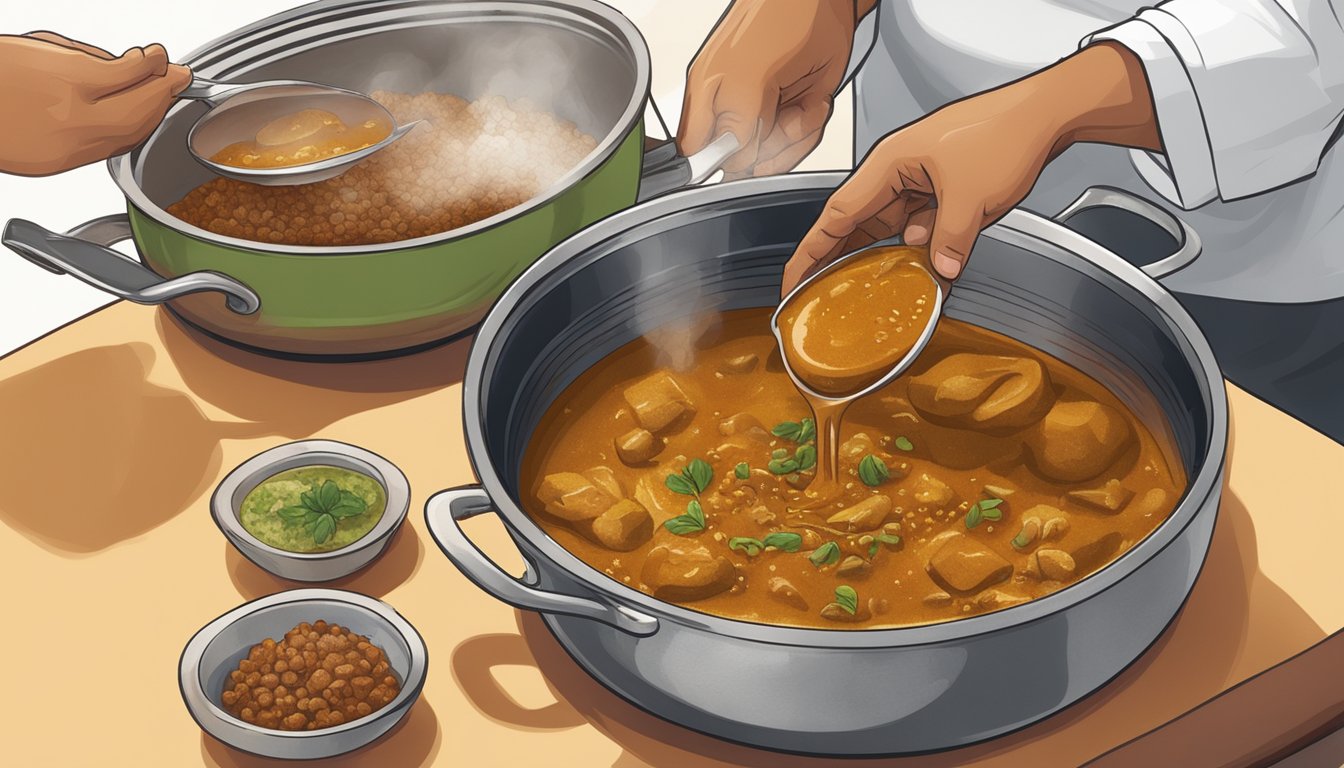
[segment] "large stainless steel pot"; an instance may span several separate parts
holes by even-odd
[[[557,246],[508,289],[483,323],[470,356],[464,384],[465,437],[481,486],[444,491],[428,501],[426,519],[441,548],[467,577],[506,603],[538,612],[576,661],[616,694],[665,719],[726,739],[778,750],[837,755],[894,754],[952,747],[1002,734],[1065,708],[1116,675],[1156,639],[1187,597],[1206,555],[1218,504],[1227,426],[1225,395],[1219,371],[1198,329],[1174,299],[1138,269],[1061,225],[1017,209],[983,233],[967,270],[949,296],[947,314],[1010,335],[1076,366],[1100,380],[1157,429],[1170,432],[1190,481],[1189,489],[1169,520],[1111,565],[1061,592],[1006,610],[937,625],[866,631],[800,629],[727,620],[656,600],[593,570],[550,538],[520,509],[519,471],[531,434],[548,405],[582,372],[629,340],[690,313],[769,305],[777,301],[782,263],[842,176],[823,173],[743,181],[668,196],[614,216]],[[530,566],[521,582],[502,572],[465,537],[457,521],[488,511],[500,516]],[[1193,234],[1162,221],[1185,243],[1178,264],[1198,249]],[[1077,209],[1107,204],[1095,195]]]
[[[118,296],[143,303],[161,303],[190,324],[228,342],[285,355],[352,358],[411,351],[442,341],[474,326],[506,285],[551,246],[588,224],[644,198],[705,178],[737,145],[727,137],[691,158],[679,158],[670,143],[645,153],[643,118],[649,98],[650,56],[641,35],[626,17],[594,0],[494,0],[486,2],[375,0],[323,0],[263,20],[203,46],[185,59],[199,75],[236,82],[288,78],[317,81],[354,90],[437,91],[472,99],[489,94],[525,99],[570,121],[599,140],[597,148],[574,170],[530,202],[451,232],[386,244],[333,247],[279,245],[217,235],[173,217],[165,209],[214,175],[187,151],[187,133],[206,108],[199,102],[178,104],[144,145],[107,163],[112,176],[127,198],[127,212],[98,219],[60,235],[18,218],[7,225],[3,244],[49,270],[67,273]],[[106,246],[132,237],[144,265],[128,260]]]

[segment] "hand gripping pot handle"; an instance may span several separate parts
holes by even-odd
[[[254,291],[235,279],[213,271],[197,271],[169,279],[163,277],[142,264],[124,256],[108,246],[131,237],[130,223],[126,214],[114,214],[84,223],[63,235],[46,229],[33,222],[22,219],[12,219],[6,224],[1,241],[7,247],[30,261],[56,274],[69,274],[84,282],[113,295],[142,304],[158,304],[190,294],[205,291],[224,292],[229,309],[238,314],[252,314],[260,308],[260,299]]]
[[[498,513],[486,492],[478,486],[465,486],[438,492],[426,504],[426,521],[432,537],[451,562],[472,582],[498,599],[516,607],[540,612],[581,617],[601,622],[636,636],[650,636],[658,630],[658,620],[622,606],[609,604],[598,600],[544,591],[524,583],[505,572],[468,539],[458,522],[485,513]]]

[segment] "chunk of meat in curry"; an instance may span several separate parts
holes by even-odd
[[[839,437],[839,496],[810,493],[815,468],[815,431],[807,406],[778,364],[767,308],[722,314],[713,333],[685,338],[687,347],[669,352],[642,339],[622,347],[581,376],[548,408],[525,457],[522,475],[525,508],[561,545],[610,578],[653,597],[728,618],[791,626],[855,629],[940,622],[1007,608],[1064,588],[1103,567],[1154,530],[1168,516],[1184,490],[1185,480],[1164,427],[1154,432],[1101,385],[1065,364],[1003,336],[946,318],[911,372],[848,408]]]

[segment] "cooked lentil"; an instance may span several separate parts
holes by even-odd
[[[269,638],[253,646],[226,683],[220,699],[226,711],[245,722],[276,730],[295,731],[332,727],[368,715],[389,704],[399,694],[399,684],[382,649],[344,627],[319,620],[313,623],[303,622],[285,634],[279,642]]]
[[[378,91],[369,94],[391,111],[400,125],[415,120],[425,120],[402,139],[333,179],[306,185],[268,187],[225,178],[212,179],[167,208],[170,214],[215,234],[270,243],[317,246],[339,246],[395,242],[450,231],[503,212],[535,197],[580,163],[598,144],[573,124],[520,100],[511,102],[499,96],[486,96],[470,103],[453,95],[433,93],[407,94]]]

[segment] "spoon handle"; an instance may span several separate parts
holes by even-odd
[[[212,106],[216,106],[225,99],[243,92],[259,88],[277,86],[310,86],[321,88],[328,87],[307,81],[295,80],[269,80],[245,83],[226,82],[213,80],[195,74],[191,83],[176,96],[179,98],[192,99],[206,102]]]

